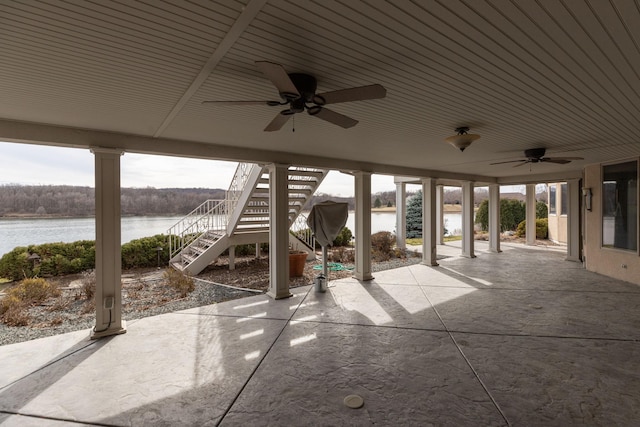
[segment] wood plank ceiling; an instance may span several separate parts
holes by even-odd
[[[640,113],[640,6],[637,0],[471,0],[390,1],[224,0],[118,1],[0,1],[0,140],[10,120],[246,148],[246,159],[255,159],[254,152],[288,153],[335,158],[343,163],[384,165],[387,172],[401,167],[498,177],[535,173],[569,173],[592,163],[640,156],[640,138],[636,135]],[[378,83],[387,89],[387,98],[334,105],[331,109],[359,120],[356,127],[346,130],[305,114],[298,114],[279,132],[262,131],[282,107],[202,105],[202,100],[278,100],[276,89],[254,65],[260,59],[282,64],[288,72],[306,72],[318,78],[318,92]],[[535,164],[529,169],[489,163],[521,158],[525,148],[547,147],[549,156],[579,156],[585,159],[565,165]],[[462,153],[443,141],[463,124],[483,137]]]

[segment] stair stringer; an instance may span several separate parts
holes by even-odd
[[[210,246],[200,254],[192,261],[184,267],[182,271],[192,275],[197,275],[226,250],[229,246],[229,238],[227,235],[223,235]]]

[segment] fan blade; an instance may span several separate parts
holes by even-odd
[[[316,102],[320,105],[364,100],[384,98],[386,95],[386,89],[382,86],[377,84],[340,90],[319,94],[314,97],[314,103],[318,96],[325,102]]]
[[[285,69],[279,64],[266,61],[256,61],[256,65],[260,70],[276,87],[281,95],[284,94],[282,98],[291,99],[296,99],[300,97],[300,93],[291,80]]]
[[[319,111],[310,115],[318,117],[326,121],[344,128],[350,128],[356,125],[358,121],[349,117],[328,109],[324,108],[320,108]]]
[[[519,167],[532,162],[530,162],[527,160],[522,160],[521,163],[513,166],[515,169],[515,167]]]
[[[264,131],[270,132],[273,131],[277,131],[281,129],[287,122],[291,116],[292,115],[284,115],[280,113],[278,113],[274,119],[265,127]]]
[[[580,160],[584,160],[584,158],[580,157],[553,157],[547,159],[564,160],[573,161]]]
[[[571,162],[571,160],[560,158],[543,158],[539,160],[542,162],[547,162],[559,164],[567,164]]]
[[[504,164],[508,163],[523,162],[527,163],[527,160],[515,160],[511,161],[507,161],[492,163],[489,164],[491,165]],[[517,166],[519,166],[518,164]]]
[[[270,105],[275,101],[202,101],[202,104],[213,104],[234,105]],[[278,105],[280,104],[278,101]]]

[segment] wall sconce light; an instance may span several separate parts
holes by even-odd
[[[585,206],[588,211],[592,211],[592,189],[587,187],[583,187],[582,189],[582,193],[584,197],[585,205]]]
[[[445,138],[444,140],[461,151],[461,152],[471,145],[472,142],[480,138],[480,135],[474,134],[468,134],[469,127],[459,127],[455,129],[456,135]]]

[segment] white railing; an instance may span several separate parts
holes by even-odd
[[[204,233],[208,231],[217,231],[224,232],[226,228],[228,214],[227,205],[224,200],[207,200],[174,225],[168,230],[169,240],[169,251],[171,259],[178,253]]]
[[[236,171],[228,189],[226,193],[226,199],[228,203],[232,204],[237,201],[242,193],[245,189],[246,183],[250,175],[253,168],[258,166],[254,164],[250,163],[239,163],[237,167]]]
[[[247,182],[254,168],[261,166],[251,163],[242,163],[242,162],[237,165],[236,171],[228,189],[225,194],[225,201],[227,214],[230,216],[235,209],[241,196],[246,189]]]
[[[307,218],[304,214],[300,213],[290,228],[290,232],[303,242],[310,248],[315,251],[315,238],[312,231],[307,223]]]

